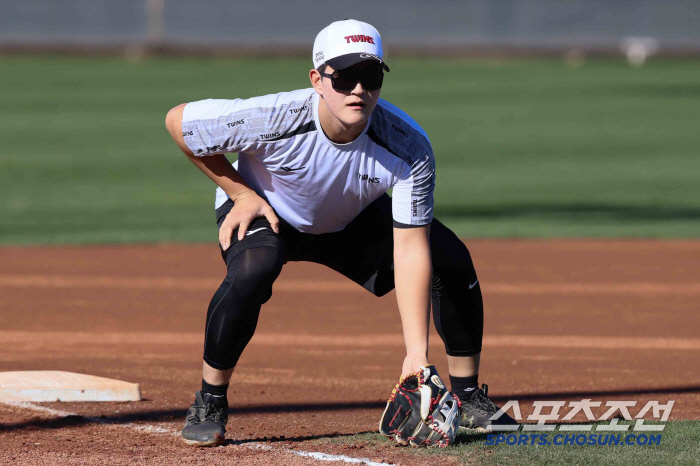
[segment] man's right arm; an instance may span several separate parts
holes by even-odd
[[[279,221],[270,205],[250,188],[239,174],[228,161],[223,154],[216,154],[199,157],[195,156],[191,149],[186,145],[182,131],[182,124],[184,109],[187,104],[181,104],[170,110],[166,116],[165,125],[171,136],[183,153],[204,173],[226,192],[229,197],[234,201],[234,207],[227,217],[219,231],[220,242],[224,250],[228,249],[233,231],[237,228],[239,241],[243,240],[248,227],[254,218],[263,216],[267,218],[275,232],[279,232]]]

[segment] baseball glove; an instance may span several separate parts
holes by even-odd
[[[440,378],[434,366],[421,367],[421,371],[409,375],[401,379],[392,392],[380,422],[379,429],[380,433],[394,439],[400,445],[410,445],[416,447],[446,447],[452,443],[456,437],[459,427],[461,403],[458,398],[449,392]]]

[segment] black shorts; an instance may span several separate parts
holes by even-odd
[[[258,247],[276,247],[284,252],[285,261],[306,261],[322,264],[340,273],[379,297],[394,289],[393,256],[393,226],[391,198],[385,193],[361,212],[352,222],[339,232],[320,234],[301,233],[278,215],[280,234],[274,233],[267,219],[263,217],[256,218],[249,226],[244,240],[239,242],[236,229],[233,235],[231,245],[227,251],[222,251],[223,258],[227,263],[243,250]],[[235,203],[229,198],[216,212],[217,223],[219,228]]]

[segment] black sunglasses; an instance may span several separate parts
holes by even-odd
[[[352,67],[335,71],[331,74],[320,72],[321,76],[326,77],[331,79],[332,86],[334,90],[347,92],[353,90],[356,86],[358,81],[361,83],[363,88],[368,91],[379,90],[382,86],[384,74],[381,67],[370,67],[359,68]]]

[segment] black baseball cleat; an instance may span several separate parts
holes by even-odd
[[[472,391],[468,399],[461,400],[460,428],[486,431],[488,426],[517,426],[518,422],[505,413],[502,413],[498,419],[490,420],[500,409],[487,397],[488,389],[488,385],[482,383],[482,389],[477,388]]]
[[[225,438],[226,426],[228,415],[228,406],[225,398],[221,399],[199,391],[195,393],[195,402],[189,409],[187,413],[185,426],[182,431],[182,440],[188,445],[200,447],[222,445],[225,443]]]

